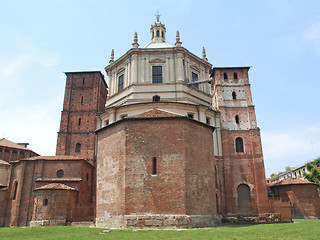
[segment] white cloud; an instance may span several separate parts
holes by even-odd
[[[320,54],[320,22],[318,22],[313,24],[312,24],[306,28],[303,34],[303,39],[308,42],[311,42],[314,46],[318,54]]]
[[[269,176],[272,172],[276,172],[283,171],[286,166],[298,167],[306,162],[311,160],[315,157],[318,157],[320,154],[320,136],[319,134],[320,130],[320,126],[313,125],[315,126],[309,126],[302,128],[296,128],[296,131],[268,131],[262,132],[262,138],[264,157],[267,176]]]
[[[25,68],[32,62],[33,58],[31,55],[26,54],[22,54],[15,57],[15,58],[5,65],[0,69],[0,73],[5,76],[9,76],[16,73],[21,71]]]

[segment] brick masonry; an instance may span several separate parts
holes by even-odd
[[[67,76],[63,109],[61,116],[60,130],[58,133],[56,155],[71,155],[81,157],[90,161],[95,161],[95,127],[96,129],[95,117],[97,113],[103,111],[105,102],[107,97],[107,85],[101,72],[76,72],[74,73],[66,73]],[[76,144],[81,144],[81,148],[78,152],[76,148]]]
[[[97,183],[97,222],[108,224],[113,224],[111,219],[118,219],[114,216],[125,215],[158,215],[213,215],[217,213],[216,205],[215,168],[216,159],[213,153],[213,128],[185,117],[175,118],[133,119],[124,119],[103,129],[98,132]],[[157,158],[157,173],[153,175],[153,158]],[[121,226],[127,225],[122,221]]]

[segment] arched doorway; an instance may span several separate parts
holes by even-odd
[[[237,189],[238,200],[238,204],[239,212],[243,213],[244,214],[250,214],[251,212],[251,200],[250,187],[246,184],[240,184]]]

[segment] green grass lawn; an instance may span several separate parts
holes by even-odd
[[[270,224],[238,226],[218,227],[206,229],[182,230],[183,231],[171,230],[140,230],[136,231],[132,230],[113,230],[109,233],[102,233],[103,229],[84,227],[61,226],[57,227],[23,228],[0,228],[0,239],[26,240],[31,239],[35,240],[40,239],[50,240],[51,239],[60,239],[64,240],[73,239],[79,240],[86,239],[135,239],[139,240],[148,239],[179,239],[183,240],[192,239],[247,239],[288,239],[292,240],[303,239],[320,239],[320,220],[315,220],[297,219],[292,223]]]

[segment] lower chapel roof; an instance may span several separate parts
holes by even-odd
[[[65,184],[59,183],[50,183],[52,184],[48,184],[37,188],[34,190],[67,190],[76,191],[76,189]]]
[[[280,182],[276,183],[272,185],[271,186],[271,187],[276,186],[293,185],[308,184],[319,185],[316,183],[310,182],[304,179],[296,179],[292,178],[289,178],[285,179]]]

